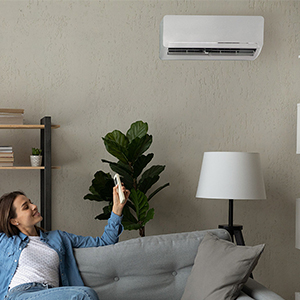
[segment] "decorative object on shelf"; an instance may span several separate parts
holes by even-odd
[[[9,167],[13,166],[14,160],[14,155],[13,151],[12,146],[0,146],[0,167]]]
[[[203,158],[202,165],[196,197],[198,198],[217,199],[229,199],[229,208],[228,225],[219,225],[219,228],[224,228],[229,232],[232,238],[235,237],[236,243],[239,245],[245,245],[242,233],[243,226],[233,224],[233,199],[238,200],[251,200],[266,199],[266,196],[263,177],[262,173],[259,153],[235,152],[205,152]]]
[[[12,124],[16,125],[19,124],[23,124],[24,113],[24,109],[6,109],[0,108],[0,124]]]
[[[41,166],[42,162],[42,154],[41,156],[42,150],[38,148],[32,148],[32,154],[30,156],[31,166],[36,167]]]
[[[143,173],[143,169],[147,166],[154,156],[154,153],[144,154],[149,148],[152,142],[152,136],[147,134],[148,130],[148,124],[141,121],[138,121],[132,124],[126,135],[118,130],[108,133],[103,139],[107,151],[112,155],[118,159],[118,162],[113,162],[102,159],[102,162],[109,164],[110,168],[121,176],[121,180],[124,184],[131,192],[130,196],[123,210],[123,217],[122,224],[126,230],[139,230],[140,236],[145,236],[145,224],[154,217],[154,208],[149,209],[149,200],[160,191],[169,185],[169,183],[165,184],[154,191],[148,196],[145,195],[149,190],[159,179],[159,175],[165,168],[165,166],[157,165],[152,166]],[[94,173],[94,178],[89,189],[90,193],[84,196],[84,199],[95,201],[107,201],[108,205],[103,208],[103,213],[95,217],[95,219],[104,220],[109,218],[112,208],[112,203],[113,199],[112,190],[114,183],[112,176],[108,173],[101,171]]]

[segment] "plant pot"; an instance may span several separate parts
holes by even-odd
[[[30,155],[31,166],[33,167],[37,167],[41,166],[42,162],[42,156],[40,155]]]

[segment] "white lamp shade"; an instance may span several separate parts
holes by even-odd
[[[297,106],[297,136],[296,149],[296,153],[299,154],[300,154],[300,103],[298,103]]]
[[[261,167],[259,153],[235,152],[205,152],[203,158],[198,187],[196,197],[201,198],[224,199],[245,200],[266,199],[265,187]]]
[[[300,249],[300,199],[298,199],[300,198],[296,199],[296,229],[295,246],[296,248]]]

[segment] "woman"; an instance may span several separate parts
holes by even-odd
[[[22,192],[14,192],[3,195],[0,199],[0,300],[4,298],[6,300],[45,299],[49,300],[66,299],[97,300],[98,298],[96,293],[92,288],[85,287],[82,280],[73,255],[73,248],[95,247],[108,245],[116,243],[123,229],[121,222],[122,218],[122,212],[130,193],[124,186],[122,187],[126,200],[123,204],[120,203],[116,185],[113,189],[113,206],[111,215],[102,237],[95,238],[78,236],[58,230],[47,232],[40,230],[35,226],[43,219],[36,207]]]

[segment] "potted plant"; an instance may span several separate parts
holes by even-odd
[[[125,230],[139,230],[140,236],[145,236],[145,224],[154,217],[154,208],[149,209],[149,201],[160,191],[169,185],[169,182],[154,190],[150,195],[147,195],[150,188],[159,180],[159,176],[166,166],[158,165],[154,165],[143,172],[144,169],[154,157],[154,153],[144,154],[149,148],[152,142],[152,136],[147,134],[148,130],[148,124],[141,121],[137,121],[131,125],[130,129],[124,134],[118,130],[108,133],[103,139],[107,151],[119,160],[116,162],[109,161],[101,159],[103,163],[108,163],[112,171],[119,174],[123,183],[131,192],[130,196],[123,210],[123,218],[122,223]],[[107,220],[110,216],[113,199],[112,190],[114,183],[113,179],[110,173],[106,173],[100,170],[95,173],[91,185],[89,189],[90,193],[84,196],[84,199],[95,201],[105,201],[109,204],[103,207],[103,212],[94,219]]]
[[[38,148],[32,148],[32,154],[30,156],[31,166],[36,167],[41,166],[42,160],[42,154],[41,156],[42,150]]]

